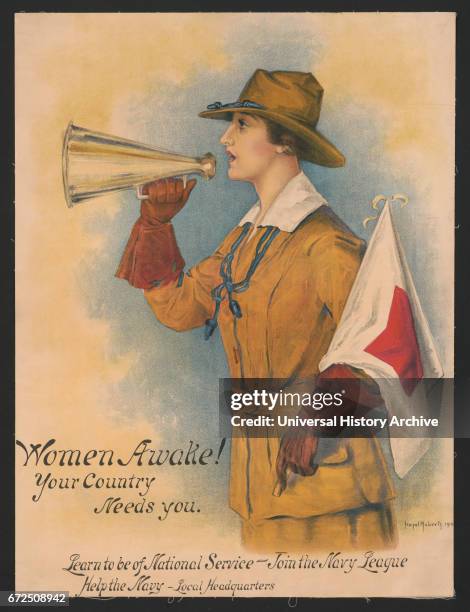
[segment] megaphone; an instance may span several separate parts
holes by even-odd
[[[210,152],[199,158],[184,156],[134,141],[94,131],[75,125],[71,122],[68,126],[64,139],[62,160],[65,197],[69,208],[81,202],[103,195],[129,189],[137,189],[137,194],[140,199],[147,197],[140,192],[143,185],[158,179],[180,176],[185,180],[189,174],[198,174],[210,180],[216,173],[216,159]]]

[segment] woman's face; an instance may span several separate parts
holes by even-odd
[[[268,138],[268,132],[265,122],[256,116],[238,112],[233,114],[232,122],[219,140],[226,148],[229,164],[228,175],[230,179],[247,181],[253,183],[264,174],[278,154],[282,152],[282,146],[271,143]]]

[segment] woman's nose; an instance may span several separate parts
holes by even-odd
[[[220,143],[225,146],[229,146],[233,145],[233,133],[232,126],[230,125],[220,138]]]

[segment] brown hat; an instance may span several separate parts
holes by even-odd
[[[345,158],[341,152],[321,134],[315,129],[319,119],[323,93],[323,89],[311,73],[287,71],[269,71],[258,69],[246,84],[236,102],[225,104],[218,102],[208,105],[207,110],[199,113],[199,117],[231,121],[233,112],[241,112],[261,116],[283,126],[303,140],[309,146],[301,157],[310,162],[329,167],[339,167],[345,165]]]

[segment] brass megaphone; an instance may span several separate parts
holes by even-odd
[[[210,152],[200,158],[192,158],[149,146],[141,143],[86,129],[70,123],[65,134],[62,159],[64,189],[68,208],[78,203],[101,195],[133,188],[137,189],[137,196],[141,199],[146,198],[141,192],[142,185],[158,179],[181,176],[185,182],[187,175],[199,174],[210,180],[215,175],[216,167],[216,159]]]

